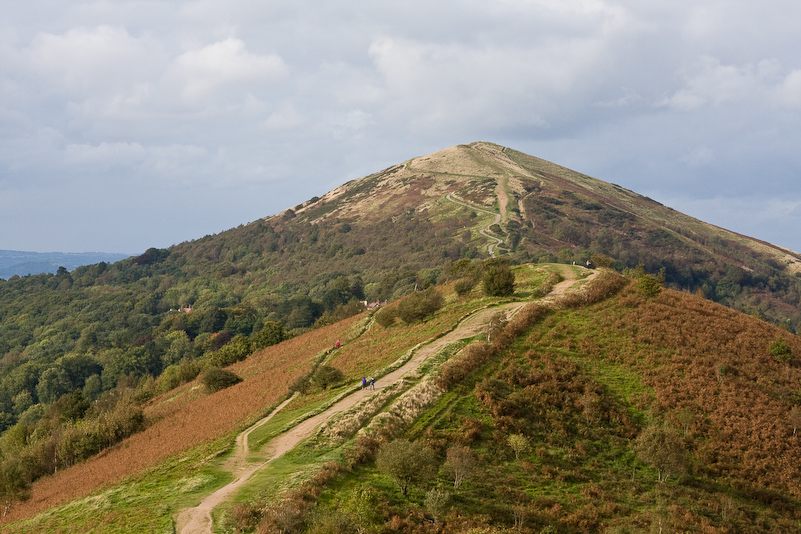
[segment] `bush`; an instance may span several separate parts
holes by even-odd
[[[344,375],[341,370],[332,366],[320,365],[312,376],[311,381],[314,385],[326,390],[327,388],[340,383],[344,380]]]
[[[252,353],[252,347],[250,341],[245,337],[241,335],[237,335],[231,341],[209,356],[207,360],[208,364],[215,367],[224,367],[245,359]]]
[[[482,281],[484,293],[490,296],[509,296],[514,293],[515,277],[507,261],[502,258],[494,258],[485,261],[482,267]]]
[[[201,381],[208,391],[212,393],[225,389],[238,383],[242,382],[242,378],[230,371],[218,368],[210,368],[204,372]]]
[[[769,346],[769,350],[772,356],[781,363],[786,365],[791,363],[792,359],[792,350],[785,340],[781,337],[777,337]]]
[[[383,327],[386,328],[392,325],[398,317],[398,313],[396,308],[391,308],[383,307],[376,312],[374,316],[376,322]]]
[[[432,287],[427,290],[413,293],[402,300],[398,306],[398,315],[405,323],[411,323],[421,321],[428,316],[433,314],[444,305],[444,300],[440,293]]]
[[[446,390],[461,382],[472,372],[478,368],[491,358],[495,353],[495,349],[492,345],[485,343],[474,343],[465,347],[458,356],[446,362],[440,367],[439,374],[436,379],[437,386]]]
[[[459,297],[463,297],[469,294],[474,288],[477,284],[477,280],[473,278],[462,278],[456,282],[454,287],[455,291]]]

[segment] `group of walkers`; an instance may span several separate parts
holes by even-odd
[[[366,377],[362,377],[362,389],[365,389],[369,382],[369,388],[372,390],[376,389],[375,388],[375,378],[372,377],[368,379]]]

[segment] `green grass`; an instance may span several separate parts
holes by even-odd
[[[220,470],[215,458],[229,447],[235,435],[230,435],[171,458],[157,467],[130,478],[110,488],[100,490],[84,498],[51,509],[32,518],[3,527],[2,531],[11,533],[48,532],[65,532],[109,534],[128,534],[137,532],[174,533],[174,520],[177,510],[197,505],[202,498],[230,482],[233,478],[232,474]]]

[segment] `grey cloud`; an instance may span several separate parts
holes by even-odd
[[[15,204],[0,212],[0,226],[19,228],[0,248],[96,250],[118,242],[111,250],[164,246],[274,213],[342,183],[406,159],[459,143],[481,139],[499,142],[660,199],[680,198],[700,218],[746,225],[742,233],[770,235],[791,248],[801,249],[792,209],[774,202],[801,203],[796,184],[801,163],[797,147],[801,141],[801,4],[788,0],[747,3],[606,0],[456,1],[445,5],[415,0],[390,4],[359,1],[338,5],[315,2],[199,1],[59,2],[38,0],[10,6],[0,28],[0,202]],[[766,217],[737,222],[721,205],[742,206],[743,199]],[[66,221],[72,224],[69,234],[56,229]],[[42,206],[51,215],[32,219]],[[105,208],[116,197],[114,211]]]

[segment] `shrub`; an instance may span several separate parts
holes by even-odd
[[[207,360],[208,364],[215,367],[224,367],[245,359],[251,354],[252,350],[251,342],[245,337],[241,335],[237,335],[231,341],[209,356]]]
[[[208,391],[212,393],[225,389],[238,383],[242,382],[242,378],[230,371],[218,368],[210,368],[203,373],[201,381]]]
[[[232,514],[233,526],[239,531],[253,531],[261,521],[265,512],[261,506],[238,503],[232,507]]]
[[[584,286],[580,291],[567,293],[561,296],[557,300],[557,304],[566,308],[575,308],[580,306],[593,304],[599,302],[616,294],[629,283],[628,279],[620,274],[610,270],[604,270]]]
[[[781,363],[786,365],[792,362],[792,350],[785,340],[781,337],[777,337],[769,346],[769,350],[772,356]]]
[[[637,279],[636,285],[639,292],[648,297],[654,297],[658,296],[662,289],[662,284],[659,279],[650,275],[646,274]]]
[[[312,376],[311,381],[314,385],[326,390],[327,388],[342,382],[344,379],[344,375],[341,370],[332,366],[322,365],[317,368],[317,369]]]
[[[482,267],[482,282],[484,292],[489,296],[509,296],[514,293],[515,277],[507,261],[502,258],[494,258],[485,261]]]
[[[471,277],[472,278],[464,278],[460,279],[456,282],[454,287],[455,291],[459,297],[463,297],[469,294],[474,288],[477,284],[477,280]]]
[[[413,293],[401,301],[398,306],[398,315],[404,322],[409,323],[420,321],[440,309],[444,304],[444,300],[440,293],[432,287],[427,290]]]
[[[492,357],[495,352],[495,347],[486,343],[474,343],[465,347],[459,356],[446,362],[440,367],[439,374],[436,379],[436,384],[441,388],[447,390],[464,380],[469,374],[482,365]]]
[[[379,441],[367,435],[359,435],[356,440],[354,446],[345,453],[345,458],[351,468],[371,462],[374,458],[379,446]]]
[[[311,386],[311,376],[307,374],[306,375],[302,375],[295,379],[289,387],[290,391],[305,394],[307,393]]]
[[[392,325],[398,317],[398,313],[396,308],[391,308],[383,307],[376,312],[374,316],[376,322],[383,327],[386,328]]]

